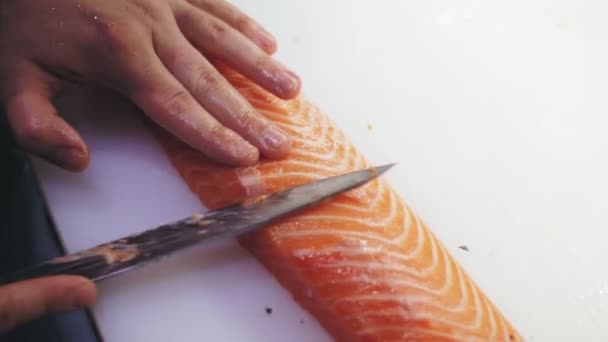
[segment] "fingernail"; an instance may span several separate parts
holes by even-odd
[[[268,53],[271,53],[275,51],[276,47],[276,41],[274,37],[268,32],[261,28],[258,28],[258,29],[255,35],[255,39],[260,47],[265,51]]]
[[[241,161],[242,165],[250,165],[254,164],[258,161],[259,157],[259,150],[248,142],[244,142],[242,143],[238,143],[235,149],[234,153],[236,158]]]
[[[283,155],[289,148],[291,144],[290,138],[287,134],[280,130],[275,128],[271,128],[264,133],[263,142],[266,150],[270,150],[272,155]]]
[[[280,72],[279,71],[277,79],[280,85],[280,92],[283,97],[288,98],[294,97],[298,94],[300,87],[300,79],[296,74],[289,70],[284,70]]]

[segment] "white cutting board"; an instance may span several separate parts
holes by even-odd
[[[236,3],[276,34],[280,43],[279,58],[303,76],[305,93],[336,121],[373,161],[400,163],[386,176],[431,227],[476,281],[530,341],[608,341],[608,204],[606,198],[608,191],[608,57],[608,2],[597,0],[530,1],[518,0],[495,2],[483,0],[442,1],[257,1]],[[328,336],[251,257],[231,241],[186,253],[160,264],[104,283],[94,313],[106,341],[327,341]],[[96,107],[96,114],[75,121],[93,149],[91,167],[81,175],[67,174],[40,162],[35,163],[59,231],[70,252],[189,215],[202,209],[177,176],[154,141],[133,120],[108,107]],[[264,307],[274,309],[269,316]],[[467,245],[469,252],[457,248]]]

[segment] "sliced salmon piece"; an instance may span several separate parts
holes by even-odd
[[[520,335],[479,288],[420,219],[412,211],[384,179],[378,179],[362,187],[261,230],[242,237],[240,241],[291,293],[297,302],[312,313],[337,341],[520,341]],[[342,174],[369,166],[365,159],[329,118],[302,96],[290,101],[278,99],[235,72],[220,66],[221,72],[260,113],[277,124],[293,137],[292,151],[286,159],[278,161],[264,160],[254,167],[232,168],[218,165],[174,138],[163,133],[158,137],[173,164],[191,189],[208,208],[220,208],[265,193],[277,191],[330,176]]]

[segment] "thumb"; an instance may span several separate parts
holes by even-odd
[[[53,276],[18,282],[0,287],[0,333],[4,333],[23,323],[48,314],[69,311],[93,304],[96,298],[96,289],[92,281],[82,277],[72,276]]]
[[[84,169],[89,161],[88,149],[82,138],[75,129],[59,116],[56,109],[51,100],[57,80],[36,66],[28,64],[21,64],[13,70],[0,70],[0,100],[4,105],[9,123],[18,142],[25,150],[68,170],[79,171]],[[7,77],[2,78],[5,73]]]
[[[58,114],[47,96],[36,91],[26,90],[7,101],[7,111],[8,119],[19,144],[29,151],[61,167],[71,170],[78,171],[84,169],[88,163],[88,150],[80,135],[64,120]]]

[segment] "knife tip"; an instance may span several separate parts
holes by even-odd
[[[372,170],[375,174],[377,176],[379,176],[386,172],[395,166],[396,166],[396,163],[389,163],[391,164],[387,164],[374,167]]]

